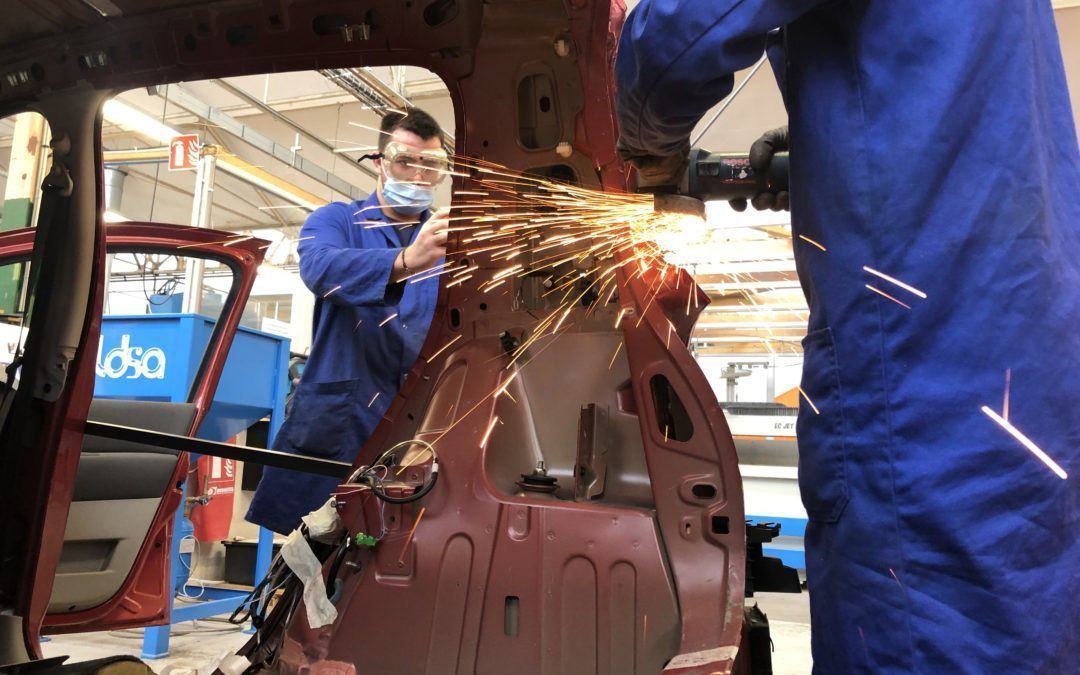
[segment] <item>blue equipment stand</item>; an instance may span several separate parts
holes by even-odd
[[[746,520],[758,523],[776,523],[781,526],[780,535],[773,541],[763,546],[763,554],[778,558],[787,566],[802,570],[806,570],[805,553],[803,545],[803,538],[808,520],[803,518],[783,517],[774,517],[754,515],[745,515]]]
[[[197,314],[152,314],[132,316],[105,316],[102,321],[100,363],[94,397],[184,402],[216,323],[213,319]],[[222,441],[234,436],[268,414],[270,418],[268,447],[283,423],[288,381],[289,343],[287,338],[240,326],[235,336],[211,408],[198,433],[199,438]],[[248,593],[239,590],[204,588],[200,596],[207,601],[176,605],[174,596],[168,625],[151,627],[145,630],[141,657],[146,660],[167,657],[172,623],[231,613],[242,604]],[[175,514],[170,559],[170,589],[175,589],[184,566],[180,556],[181,528],[188,487],[185,483],[185,496]],[[257,582],[265,577],[272,559],[273,532],[260,527],[254,577]],[[138,356],[152,353],[153,359],[138,363]],[[197,455],[191,455],[191,462],[197,462]]]

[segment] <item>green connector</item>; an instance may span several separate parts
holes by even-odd
[[[356,534],[354,540],[357,545],[372,547],[376,545],[377,541],[375,537],[361,532]]]

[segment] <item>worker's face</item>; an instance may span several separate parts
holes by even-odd
[[[382,159],[375,161],[382,174],[382,180],[392,180],[432,187],[439,184],[446,178],[449,165],[448,157],[441,144],[441,139],[437,136],[426,140],[412,132],[397,128],[392,134],[384,150]]]

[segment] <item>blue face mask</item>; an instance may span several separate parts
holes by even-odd
[[[383,180],[382,196],[387,205],[397,212],[403,215],[417,215],[428,209],[432,205],[434,197],[434,187],[428,186],[387,178]]]

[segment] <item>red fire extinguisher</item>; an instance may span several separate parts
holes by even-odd
[[[194,527],[194,535],[197,540],[205,542],[222,540],[228,537],[232,516],[236,473],[234,460],[208,456],[201,456],[198,461],[195,486],[203,498],[197,501],[201,504],[192,509],[190,518]]]

